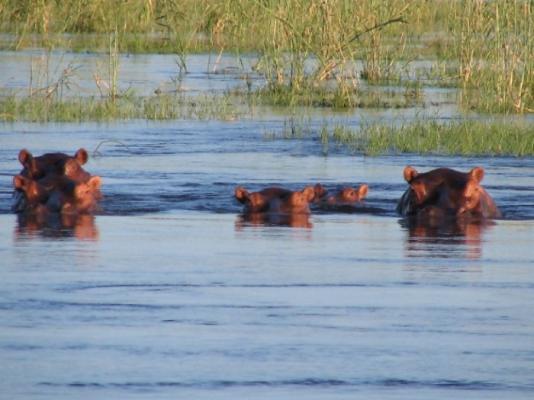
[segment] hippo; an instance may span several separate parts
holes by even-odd
[[[314,187],[308,186],[300,191],[293,191],[278,187],[270,187],[257,192],[250,192],[238,185],[235,190],[235,196],[238,201],[244,205],[244,213],[268,213],[291,214],[310,214],[309,204],[315,199],[315,192]]]
[[[315,203],[319,208],[326,209],[338,209],[349,207],[353,207],[362,202],[367,195],[369,189],[367,184],[361,184],[358,188],[350,187],[343,187],[334,194],[329,194],[319,183],[315,187],[316,196]]]
[[[398,201],[397,212],[403,216],[415,216],[419,218],[470,217],[486,219],[502,218],[502,214],[491,197],[480,184],[484,176],[484,169],[478,166],[466,173],[447,168],[439,168],[421,174],[410,165],[404,168],[404,178],[409,185],[409,187]]]
[[[87,178],[86,172],[81,169],[81,165],[84,165],[88,160],[88,152],[81,147],[72,157],[64,153],[48,153],[35,157],[26,149],[22,149],[19,153],[18,158],[24,169],[19,174],[34,179],[39,179],[50,173],[64,174],[69,176],[72,179],[80,181]],[[70,165],[67,167],[67,162]]]
[[[13,179],[14,192],[12,210],[18,213],[45,213],[54,212],[75,214],[80,213],[91,213],[97,210],[98,202],[101,198],[100,186],[102,179],[98,176],[93,176],[83,169],[82,165],[88,161],[88,154],[86,150],[81,148],[72,156],[62,153],[48,153],[35,157],[26,149],[19,151],[19,160],[24,168]]]

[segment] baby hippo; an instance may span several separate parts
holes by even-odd
[[[235,196],[238,201],[244,205],[244,213],[268,213],[291,214],[308,214],[310,211],[309,204],[315,199],[315,192],[314,187],[309,186],[300,191],[293,191],[277,187],[270,187],[257,192],[250,192],[238,185],[235,190]]]
[[[484,176],[484,170],[480,167],[475,167],[469,172],[465,173],[447,168],[439,168],[423,173],[417,172],[413,167],[407,166],[404,170],[404,177],[409,186],[398,202],[397,207],[398,213],[404,216],[416,216],[426,218],[451,217],[500,218],[502,214],[491,197],[480,184]]]
[[[362,184],[357,188],[349,187],[345,187],[333,194],[329,195],[328,193],[321,184],[315,185],[316,199],[316,203],[321,208],[328,209],[348,207],[353,207],[362,201],[367,196],[368,190],[368,184]]]

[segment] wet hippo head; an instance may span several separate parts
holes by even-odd
[[[72,214],[79,214],[90,213],[96,211],[98,203],[101,197],[100,186],[101,188],[101,178],[98,176],[91,176],[87,182],[77,183],[73,182],[52,194],[48,203],[49,208],[63,213]]]
[[[291,192],[287,198],[280,198],[280,211],[290,213],[309,213],[309,204],[315,199],[316,193],[314,186],[308,186],[301,191]]]
[[[466,214],[477,217],[492,218],[499,217],[500,213],[492,199],[480,185],[484,175],[484,169],[475,166],[470,172],[465,173],[446,168],[440,168],[424,173],[419,173],[413,168],[408,166],[404,170],[404,178],[409,183],[410,187],[400,199],[397,209],[402,215],[410,215],[419,214],[423,216],[427,214],[424,210],[430,207],[440,209],[444,215],[457,216]]]
[[[420,205],[429,197],[429,193],[432,182],[432,180],[427,176],[419,174],[417,170],[410,166],[406,166],[403,172],[404,178],[409,185],[415,197],[416,204]]]
[[[414,201],[416,205],[421,205],[429,200],[433,201],[443,193],[443,190],[457,191],[464,187],[467,180],[467,174],[447,168],[439,168],[424,173],[420,173],[411,166],[406,166],[403,173],[404,178],[409,185],[414,197]]]
[[[18,157],[19,161],[24,168],[20,174],[31,178],[38,179],[49,173],[63,174],[66,162],[72,160],[80,166],[86,163],[88,159],[88,154],[86,150],[82,148],[80,148],[73,157],[63,153],[47,153],[38,157],[34,157],[28,150],[24,149],[21,150]]]
[[[328,205],[344,205],[353,204],[362,201],[366,196],[368,192],[368,184],[362,184],[359,188],[347,187],[344,188],[339,191],[336,196],[330,196],[328,199]]]
[[[475,210],[479,207],[481,195],[483,190],[480,184],[484,176],[484,170],[479,167],[475,167],[468,173],[469,177],[467,181],[459,199],[459,203],[458,214],[469,212]]]
[[[488,218],[500,218],[502,215],[500,211],[491,197],[480,184],[484,176],[484,170],[480,167],[474,167],[468,174],[468,179],[458,200],[459,204],[457,215],[469,214],[474,216]]]
[[[262,212],[285,213],[292,213],[309,212],[309,204],[315,197],[315,187],[309,186],[301,191],[291,191],[286,189],[275,187],[267,188],[257,192],[250,192],[239,185],[235,190],[235,196],[238,201],[245,206],[244,213],[258,213]]]
[[[101,199],[101,194],[100,190],[101,184],[101,178],[98,176],[91,176],[87,182],[77,184],[75,190],[75,196],[77,211],[83,213],[94,211],[97,204],[97,201]]]
[[[15,190],[14,201],[12,207],[13,211],[18,212],[33,210],[37,208],[41,204],[46,203],[49,193],[45,187],[36,180],[20,175],[16,175],[13,179],[13,186]]]
[[[267,210],[270,198],[264,193],[260,192],[250,192],[244,188],[238,185],[235,190],[235,197],[239,202],[245,206],[244,211],[252,213],[262,212]]]
[[[75,158],[69,158],[62,162],[63,166],[62,171],[65,176],[72,180],[76,182],[87,182],[90,178],[92,176],[81,167],[81,163]]]

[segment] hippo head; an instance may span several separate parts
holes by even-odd
[[[85,182],[75,184],[72,195],[63,197],[63,202],[60,206],[61,211],[65,213],[86,213],[95,211],[98,201],[101,197],[100,187],[101,185],[101,178],[98,176],[92,176]]]
[[[368,192],[368,184],[363,184],[358,188],[346,187],[341,190],[338,195],[338,201],[342,203],[354,203],[362,201],[366,196]]]
[[[468,174],[468,179],[462,192],[459,201],[459,207],[457,213],[458,215],[470,212],[478,212],[480,208],[482,198],[486,197],[487,195],[485,191],[480,184],[484,176],[484,170],[480,167],[474,167]]]
[[[13,179],[13,186],[15,190],[14,201],[12,207],[13,211],[18,212],[34,209],[40,205],[46,203],[49,194],[45,187],[36,180],[20,175],[16,175]]]
[[[82,148],[80,148],[73,157],[63,153],[48,153],[41,156],[35,157],[26,149],[21,150],[18,157],[19,161],[24,168],[21,174],[35,179],[38,179],[51,172],[59,174],[63,174],[66,162],[72,160],[80,166],[86,163],[88,159],[88,154],[86,150]]]
[[[253,213],[262,212],[267,210],[269,205],[269,199],[264,193],[258,192],[250,192],[244,188],[238,185],[235,190],[235,197],[239,202],[245,206],[245,211]]]
[[[287,211],[295,213],[305,213],[309,212],[309,203],[315,199],[316,195],[316,189],[312,186],[307,186],[302,190],[293,192],[288,196],[286,204],[282,204],[282,208],[287,208]]]
[[[452,174],[457,181],[463,181],[461,173],[444,168],[437,169],[424,173],[420,173],[414,168],[410,166],[406,166],[403,173],[404,177],[415,197],[415,203],[418,207],[437,194],[439,188],[445,183],[450,183]]]

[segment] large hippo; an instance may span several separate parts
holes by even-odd
[[[404,216],[416,216],[420,218],[469,217],[488,219],[500,218],[502,214],[491,197],[480,184],[484,176],[484,169],[478,166],[466,173],[447,168],[439,168],[424,173],[420,173],[410,165],[404,168],[404,178],[409,185],[397,204],[397,212]]]
[[[102,179],[98,176],[93,176],[83,169],[82,165],[88,161],[88,152],[82,148],[77,151],[72,157],[64,153],[48,153],[35,157],[26,149],[19,151],[19,160],[24,168],[13,179],[14,192],[12,210],[18,213],[44,213],[49,212],[72,213],[91,213],[96,210],[101,196],[100,188]]]

